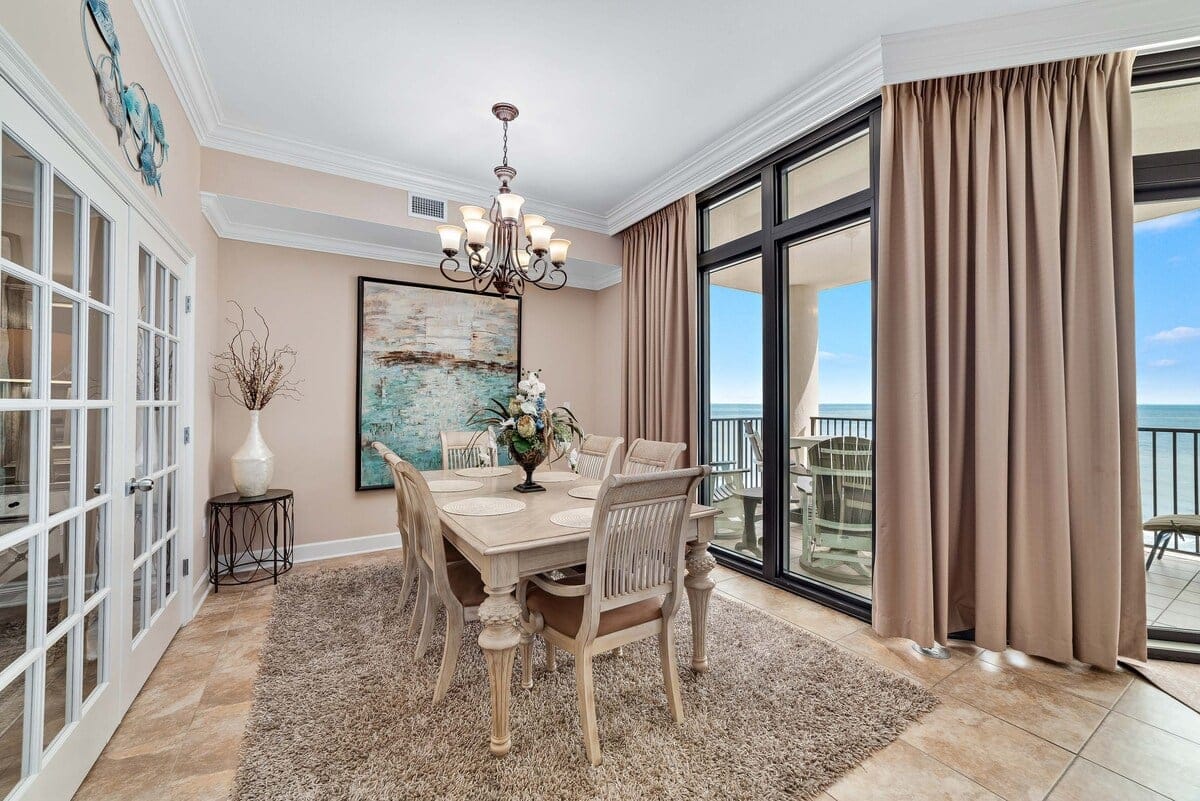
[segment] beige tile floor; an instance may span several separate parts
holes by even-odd
[[[1079,666],[1058,666],[1014,652],[990,653],[966,644],[954,644],[949,661],[930,660],[913,652],[907,641],[879,639],[861,622],[718,567],[718,592],[751,604],[933,689],[944,701],[936,710],[819,797],[825,801],[889,801],[893,799],[1005,799],[1009,801],[1134,801],[1200,799],[1200,715],[1126,672],[1109,674]],[[79,801],[224,801],[231,784],[273,593],[269,584],[209,596],[196,619],[181,630],[75,798]],[[297,566],[297,573],[396,558],[385,553]]]

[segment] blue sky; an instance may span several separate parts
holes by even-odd
[[[1135,289],[1138,401],[1147,404],[1200,404],[1200,210],[1193,210],[1135,224]]]
[[[1146,404],[1200,404],[1200,209],[1138,223],[1135,227],[1135,288],[1138,402]],[[861,283],[822,291],[819,298],[820,403],[870,403],[870,283]],[[761,403],[762,346],[761,341],[761,299],[758,294],[713,285],[710,289],[711,339],[711,402],[716,403]]]

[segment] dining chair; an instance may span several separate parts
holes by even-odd
[[[418,568],[407,508],[407,496],[400,476],[396,470],[396,464],[402,460],[392,450],[379,441],[371,443],[373,447],[387,463],[392,473],[397,507],[397,524],[401,539],[403,564],[402,571],[402,585],[400,599],[401,607],[406,602],[418,577]],[[418,602],[414,607],[410,628],[410,633],[414,632],[419,623],[420,589],[418,589]]]
[[[488,459],[488,466],[499,465],[498,449],[492,431],[440,431],[442,454],[442,470],[457,470],[473,467],[478,467],[483,459]]]
[[[440,703],[447,693],[454,675],[466,623],[477,620],[480,606],[486,597],[483,581],[477,569],[468,561],[449,562],[437,506],[424,476],[406,461],[399,460],[395,468],[400,474],[408,499],[409,520],[422,580],[427,588],[422,613],[422,623],[416,651],[417,658],[423,658],[431,638],[438,606],[446,608],[447,629],[441,667],[433,699],[434,704]]]
[[[584,437],[579,450],[579,456],[576,468],[578,474],[584,478],[601,481],[608,477],[612,472],[617,452],[625,440],[621,437],[612,437],[589,434]]]
[[[686,448],[686,443],[678,443],[654,441],[639,438],[634,440],[627,452],[621,473],[625,475],[637,475],[672,470],[677,467]]]
[[[595,656],[630,643],[657,636],[661,669],[670,713],[676,723],[684,717],[675,660],[673,621],[684,593],[684,526],[690,511],[695,487],[711,470],[705,466],[635,476],[614,474],[603,482],[593,514],[585,573],[556,582],[544,575],[534,576],[518,585],[518,599],[523,610],[521,643],[522,685],[532,688],[531,638],[540,633],[549,649],[558,647],[574,655],[579,713],[586,754],[592,766],[602,762],[596,718],[592,664]]]

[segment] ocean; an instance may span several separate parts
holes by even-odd
[[[1139,431],[1139,463],[1144,517],[1167,513],[1196,514],[1200,482],[1197,477],[1200,466],[1200,405],[1158,405],[1144,404],[1138,406],[1138,429],[1183,429],[1183,432]],[[871,404],[820,404],[819,416],[869,419],[873,416]],[[712,418],[762,417],[762,404],[714,404],[711,410]]]

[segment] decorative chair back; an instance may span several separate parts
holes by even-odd
[[[455,470],[481,466],[481,462],[487,461],[486,466],[499,465],[498,448],[493,434],[490,429],[485,431],[441,431],[442,470]]]
[[[631,476],[672,470],[677,467],[686,448],[686,444],[645,440],[639,437],[632,442],[625,459],[622,474]]]
[[[424,476],[409,462],[398,458],[392,468],[404,486],[407,499],[408,516],[415,552],[424,567],[425,575],[431,576],[433,587],[438,596],[446,603],[457,602],[449,584],[445,543],[442,534],[438,508]]]
[[[586,572],[591,587],[585,599],[582,620],[576,639],[589,640],[595,636],[602,612],[664,595],[663,616],[668,619],[676,610],[682,595],[684,571],[683,532],[697,484],[711,472],[709,467],[701,466],[637,476],[614,475],[605,480],[599,493],[593,517]]]
[[[608,477],[612,472],[617,452],[620,446],[624,441],[622,437],[610,437],[590,434],[584,437],[579,450],[579,456],[576,470],[581,477],[601,481]]]
[[[761,471],[764,463],[764,452],[761,434],[755,429],[753,423],[749,420],[745,420],[743,423],[744,432],[750,443],[753,460],[754,465]]]
[[[843,436],[828,439],[809,447],[809,468],[812,474],[812,498],[814,523],[817,528],[845,532],[869,532],[873,524],[872,487],[873,471],[872,440],[861,437]]]
[[[373,447],[387,462],[392,473],[397,506],[397,522],[404,548],[408,549],[410,545],[410,531],[407,508],[407,500],[404,487],[395,466],[399,462],[403,460],[382,442],[372,442]]]

